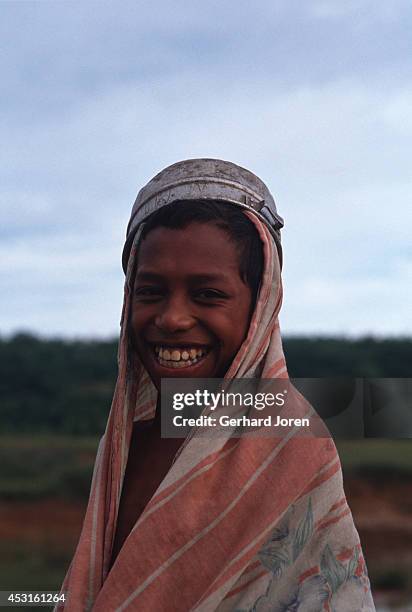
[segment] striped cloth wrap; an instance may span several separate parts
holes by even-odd
[[[358,534],[344,494],[340,461],[333,441],[328,437],[298,436],[294,427],[283,437],[222,436],[205,438],[195,427],[189,434],[167,474],[134,526],[111,569],[110,564],[120,499],[134,420],[153,418],[156,408],[157,392],[143,367],[130,349],[128,328],[139,235],[138,229],[130,254],[125,285],[118,358],[119,372],[108,423],[97,452],[89,500],[79,543],[61,589],[67,598],[55,610],[101,612],[131,610],[146,612],[319,612],[358,612],[375,610]],[[245,211],[259,232],[264,247],[264,273],[258,298],[247,336],[224,378],[288,378],[278,320],[282,297],[280,265],[274,240],[264,223],[251,212]],[[313,409],[296,390],[294,404],[288,407],[295,416],[310,413]]]

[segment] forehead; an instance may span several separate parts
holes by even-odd
[[[137,273],[156,270],[164,274],[182,272],[194,274],[207,274],[234,275],[239,276],[239,257],[234,243],[226,231],[210,223],[192,223],[184,228],[174,229],[163,227],[158,227],[152,230],[140,244],[137,257]]]

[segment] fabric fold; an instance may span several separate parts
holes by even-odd
[[[133,421],[153,418],[156,408],[157,392],[129,345],[129,318],[139,232],[137,232],[130,253],[126,278],[119,352],[119,375],[107,426],[97,454],[90,496],[80,540],[61,590],[67,598],[55,608],[68,612],[82,610],[122,610],[182,612],[236,611],[241,612],[332,610],[341,611],[374,610],[366,568],[357,532],[343,491],[341,467],[333,441],[327,438],[299,437],[293,427],[284,438],[265,438],[231,437],[207,440],[194,428],[188,436],[171,468],[134,526],[110,571],[109,567]],[[264,248],[264,272],[257,303],[247,335],[225,378],[288,378],[278,320],[282,297],[280,265],[275,243],[265,224],[248,210],[247,215],[259,232]],[[313,408],[296,392],[292,408],[299,414]]]

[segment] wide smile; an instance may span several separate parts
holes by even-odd
[[[155,360],[163,367],[176,369],[189,368],[205,360],[210,351],[210,347],[203,347],[201,348],[188,346],[186,347],[178,347],[158,345],[154,347]]]

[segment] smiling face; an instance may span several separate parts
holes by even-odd
[[[152,230],[142,242],[139,249],[132,307],[131,328],[134,347],[157,388],[160,389],[160,379],[171,377],[223,377],[246,336],[249,327],[252,298],[249,286],[242,280],[239,270],[239,256],[235,246],[226,231],[212,224],[193,223],[182,229],[173,229],[158,227]]]

